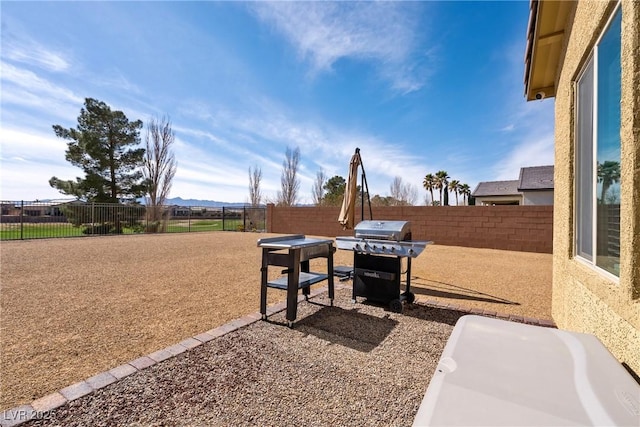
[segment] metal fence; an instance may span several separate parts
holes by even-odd
[[[227,231],[266,231],[266,207],[219,207],[169,206],[147,207],[143,205],[137,205],[73,202],[1,201],[0,232],[0,240],[90,236],[116,234],[132,234],[170,232]]]

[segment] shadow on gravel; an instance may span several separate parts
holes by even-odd
[[[445,324],[454,326],[457,321],[460,317],[470,313],[449,309],[443,309],[422,305],[418,303],[414,304],[408,304],[404,303],[403,308],[402,315],[409,316],[423,320]],[[390,312],[388,305],[376,302],[369,301],[366,299],[360,299],[355,307],[358,305],[370,306],[382,308],[387,312]],[[412,286],[412,292],[418,293]]]
[[[414,304],[405,304],[402,313],[405,316],[410,316],[421,320],[440,323],[454,326],[460,317],[461,317],[470,313],[455,310],[425,306],[418,303]]]
[[[419,277],[412,277],[412,286],[411,290],[416,294],[453,299],[457,299],[478,301],[510,305],[520,305],[520,303],[471,289],[449,283],[423,279]]]
[[[316,312],[296,322],[295,329],[303,333],[316,336],[321,339],[337,344],[351,348],[358,351],[369,352],[378,346],[388,336],[398,323],[387,315],[382,318],[361,313],[355,308],[347,310],[342,308],[325,306]]]

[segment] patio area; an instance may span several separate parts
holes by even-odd
[[[455,323],[465,312],[417,304],[407,307],[402,316],[375,305],[349,302],[350,289],[340,286],[335,305],[331,307],[324,291],[306,303],[300,303],[299,318],[293,330],[285,327],[284,313],[280,311],[270,316],[267,322],[259,320],[127,376],[119,381],[51,411],[43,419],[31,421],[28,426],[141,425],[216,425],[220,426],[261,425],[343,425],[358,426],[373,425],[406,426],[411,425],[446,341]]]
[[[182,342],[190,349],[146,368],[47,413],[45,419],[30,421],[36,425],[106,425],[110,424],[171,425],[239,425],[276,424],[410,425],[454,322],[467,311],[527,321],[550,319],[551,283],[551,255],[432,245],[413,263],[412,286],[418,302],[399,315],[379,306],[351,302],[350,281],[339,283],[334,307],[328,307],[325,292],[300,305],[295,329],[286,328],[282,312],[202,343],[189,338],[258,310],[260,253],[255,244],[265,234],[239,233],[204,233],[193,236],[120,236],[95,239],[64,239],[33,242],[13,242],[2,245],[2,332],[12,345],[3,346],[2,389],[4,409],[24,404],[154,352],[159,360],[166,358],[158,350]],[[30,264],[25,256],[34,253],[68,255]],[[337,251],[335,265],[350,264],[351,253]],[[284,292],[269,291],[269,304],[284,300]],[[150,261],[164,254],[160,262]],[[14,304],[20,296],[23,304]]]

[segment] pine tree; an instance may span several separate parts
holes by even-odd
[[[63,180],[53,176],[48,183],[64,194],[74,196],[83,201],[109,203],[132,202],[146,193],[141,170],[145,149],[136,147],[140,144],[140,131],[143,123],[139,120],[130,122],[122,111],[112,111],[110,107],[103,102],[87,97],[79,115],[77,128],[66,129],[59,125],[52,126],[57,137],[69,140],[65,158],[73,165],[82,169],[86,177],[73,180]]]

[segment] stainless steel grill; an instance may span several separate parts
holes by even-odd
[[[389,304],[391,311],[402,312],[402,300],[411,303],[415,300],[415,296],[410,290],[411,266],[411,259],[420,255],[431,241],[411,241],[411,227],[409,221],[402,221],[370,220],[361,222],[354,227],[355,237],[336,237],[336,245],[338,249],[354,251],[353,288],[353,300],[356,301],[358,296],[382,303]],[[403,257],[407,260],[405,291],[400,293]]]
[[[336,237],[336,244],[338,249],[347,250],[351,250],[358,253],[393,256],[398,257],[409,257],[414,258],[420,255],[427,245],[432,243],[427,241],[411,241],[411,227],[409,221],[379,221],[369,220],[361,222],[354,227],[355,237]]]
[[[411,240],[411,232],[410,223],[407,221],[383,221],[365,220],[367,221],[362,221],[355,226],[354,230],[356,238],[367,238],[400,241]]]

